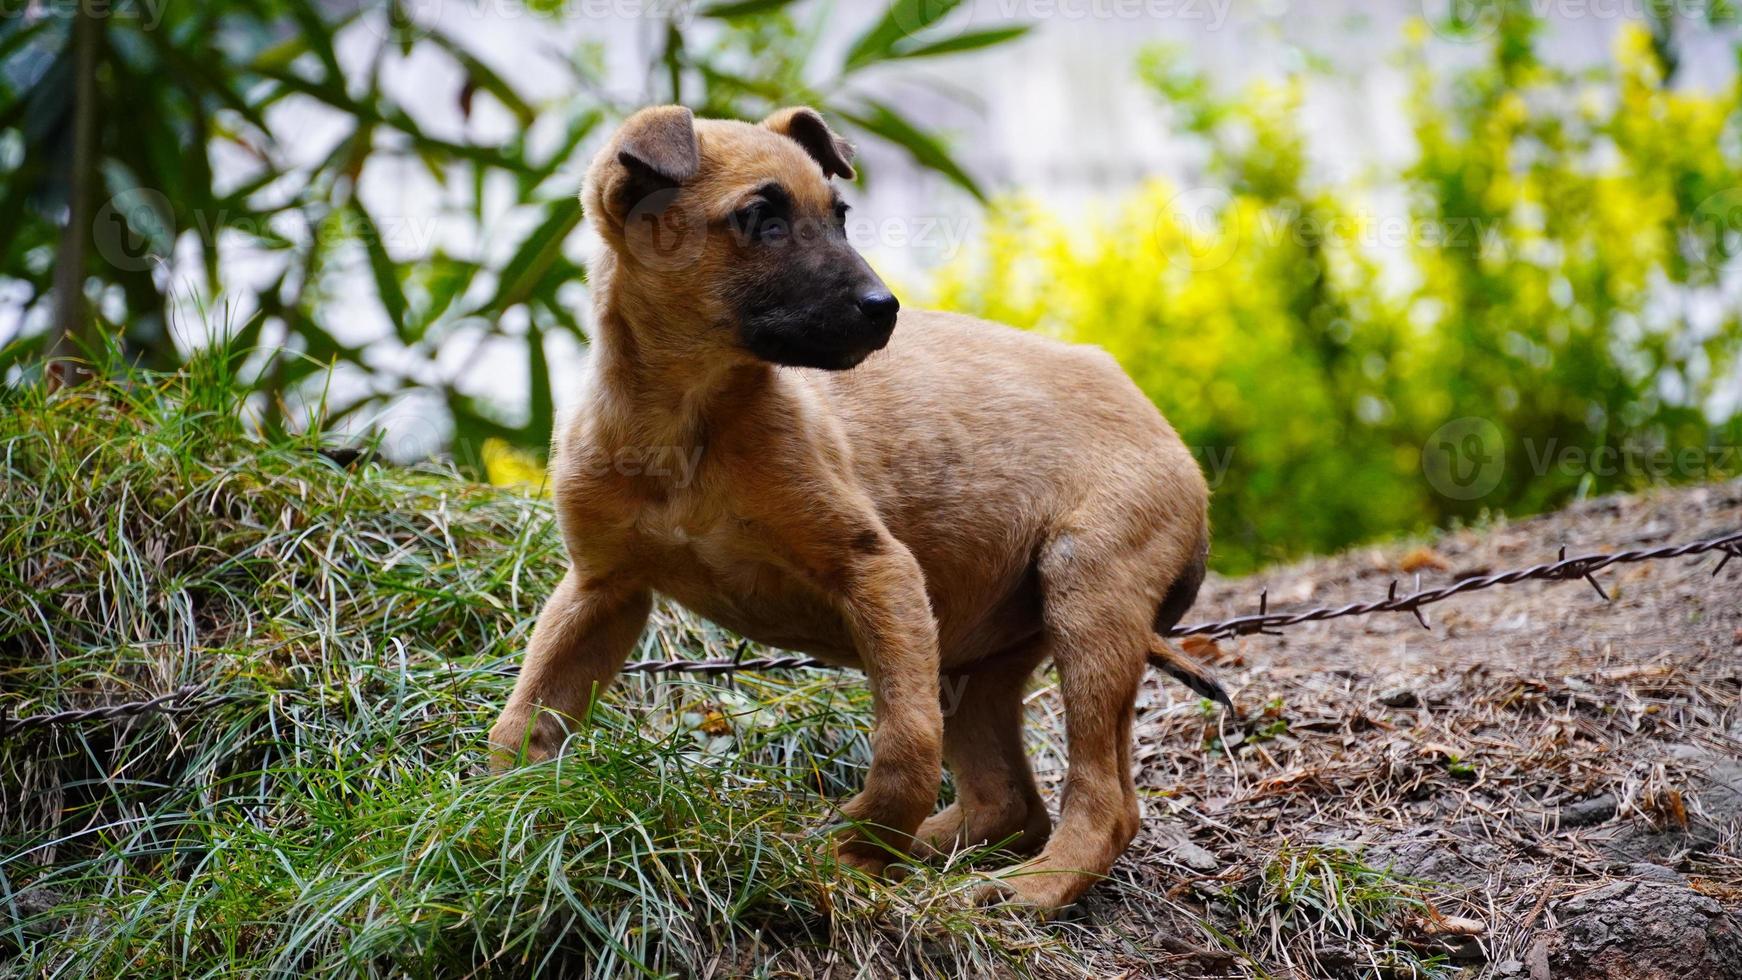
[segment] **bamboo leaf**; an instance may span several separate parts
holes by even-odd
[[[895,56],[894,52],[897,45],[940,20],[958,6],[962,0],[893,0],[879,21],[857,39],[848,51],[843,70],[849,72],[869,64]]]
[[[1031,31],[1032,25],[1026,24],[978,31],[970,31],[954,37],[941,39],[933,42],[899,47],[893,50],[890,57],[897,59],[907,59],[934,56],[980,49],[999,45],[1024,36]]]
[[[718,2],[711,4],[696,12],[701,16],[724,19],[769,13],[791,4],[794,0],[726,0],[726,2]]]
[[[439,47],[459,64],[466,72],[470,80],[479,88],[489,93],[513,115],[522,126],[530,126],[537,116],[536,110],[497,72],[447,34],[433,30],[428,36],[428,41]]]
[[[920,164],[943,174],[982,202],[986,200],[985,194],[974,179],[958,164],[940,141],[921,130],[887,105],[874,101],[867,101],[867,110],[862,112],[839,110],[843,118],[872,133],[903,148]]]
[[[359,199],[353,196],[349,202],[349,207],[360,226],[360,236],[367,252],[378,295],[398,334],[403,335],[407,324],[407,303],[399,277],[398,268],[387,251],[379,227]]]
[[[529,399],[529,414],[522,441],[534,444],[548,439],[554,425],[554,402],[549,365],[544,343],[544,331],[534,310],[528,318],[527,349],[530,386]]]
[[[566,238],[580,223],[582,211],[578,200],[564,198],[551,204],[543,221],[523,240],[501,272],[497,292],[476,312],[491,319],[497,318],[506,310],[526,299],[561,258],[561,249]]]

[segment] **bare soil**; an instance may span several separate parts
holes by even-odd
[[[1742,560],[1712,577],[1718,556],[1617,567],[1599,576],[1611,602],[1584,583],[1529,583],[1461,596],[1429,608],[1430,632],[1408,614],[1338,620],[1198,648],[1236,695],[1240,718],[1212,713],[1162,676],[1146,682],[1137,731],[1138,780],[1147,797],[1143,832],[1113,873],[1058,929],[1107,976],[1422,976],[1716,979],[1742,976]],[[1742,482],[1589,501],[1541,518],[1449,533],[1431,542],[1371,548],[1208,584],[1187,622],[1254,612],[1263,588],[1274,610],[1382,598],[1391,582],[1426,586],[1553,559],[1563,544],[1572,555],[1695,540],[1742,528]],[[1348,875],[1312,874],[1314,856],[1346,854],[1385,875],[1368,897]],[[1053,691],[1035,698],[1042,732],[1059,722]],[[1053,749],[1041,773],[1056,789],[1063,772]],[[1289,884],[1289,868],[1307,868],[1305,885]],[[1387,907],[1383,894],[1394,886],[1402,900]]]

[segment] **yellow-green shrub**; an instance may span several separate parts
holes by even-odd
[[[1420,153],[1408,167],[1344,183],[1314,179],[1297,125],[1302,79],[1262,84],[1224,100],[1171,49],[1151,51],[1143,70],[1180,122],[1209,146],[1213,181],[1195,189],[1156,180],[1100,214],[1064,218],[1020,198],[997,205],[978,249],[937,276],[931,302],[1105,347],[1119,359],[1197,450],[1216,487],[1217,561],[1224,570],[1502,510],[1519,514],[1554,506],[1577,494],[1737,472],[1742,417],[1721,384],[1742,385],[1742,325],[1735,298],[1736,242],[1742,231],[1741,97],[1735,85],[1715,93],[1676,92],[1666,84],[1663,58],[1643,28],[1622,31],[1611,70],[1577,75],[1542,64],[1533,54],[1534,19],[1510,7],[1482,64],[1438,79],[1419,66],[1406,104]],[[1426,31],[1415,30],[1402,56],[1422,67]]]

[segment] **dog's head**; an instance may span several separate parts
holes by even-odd
[[[847,207],[830,178],[853,178],[852,146],[829,129],[820,114],[808,108],[785,108],[759,123],[695,119],[686,107],[664,106],[642,110],[628,119],[591,166],[582,200],[613,258],[610,274],[644,311],[686,331],[681,343],[698,352],[733,351],[778,364],[829,369],[849,369],[886,344],[896,323],[898,301],[847,240],[844,227]]]

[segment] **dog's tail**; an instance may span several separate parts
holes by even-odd
[[[1159,635],[1152,635],[1148,654],[1148,661],[1150,665],[1167,673],[1200,696],[1220,703],[1231,711],[1235,710],[1232,700],[1219,681],[1208,669],[1197,663],[1174,647]]]
[[[1163,638],[1180,620],[1194,603],[1206,573],[1208,549],[1208,539],[1206,535],[1200,538],[1195,556],[1170,587],[1157,612],[1148,653],[1148,664],[1167,673],[1201,696],[1218,702],[1233,711],[1234,705],[1220,682],[1206,669],[1175,648]]]

